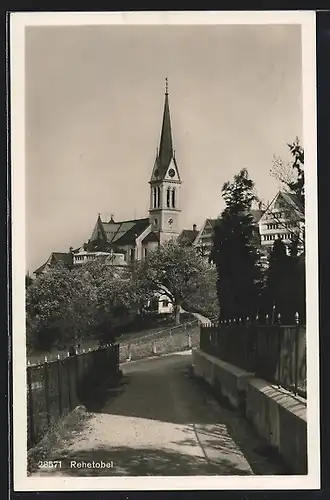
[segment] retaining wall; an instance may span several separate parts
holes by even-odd
[[[306,401],[299,397],[294,395],[283,389],[278,388],[262,379],[255,378],[254,375],[215,357],[207,354],[195,348],[192,352],[192,362],[195,375],[205,379],[215,390],[217,395],[226,398],[233,407],[244,413],[247,419],[251,421],[258,432],[271,446],[275,448],[293,474],[307,474],[307,414]]]

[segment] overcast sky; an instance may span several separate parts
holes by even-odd
[[[164,79],[168,76],[170,105],[174,146],[182,180],[182,201],[181,228],[190,228],[195,222],[199,227],[207,217],[216,217],[224,207],[220,187],[243,167],[247,168],[260,196],[265,200],[273,198],[278,186],[270,174],[273,154],[289,159],[286,144],[302,134],[301,90],[301,50],[300,25],[237,26],[118,26],[30,27],[26,29],[26,136],[27,268],[32,271],[47,259],[51,251],[68,251],[70,246],[77,247],[89,238],[98,214],[113,214],[116,220],[148,216],[149,180],[159,140],[164,100]]]

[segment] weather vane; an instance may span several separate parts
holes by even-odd
[[[166,76],[165,81],[165,93],[167,96],[168,92],[168,79]]]

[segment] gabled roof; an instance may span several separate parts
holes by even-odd
[[[143,240],[142,242],[143,244],[151,242],[159,242],[159,239],[156,233],[151,231]]]
[[[91,237],[88,244],[88,248],[93,248],[97,245],[99,240],[101,245],[109,249],[111,248],[115,250],[123,245],[131,244],[135,242],[136,237],[140,236],[149,225],[149,218],[127,220],[115,222],[112,217],[109,222],[101,220],[100,216],[99,216]],[[101,235],[101,240],[97,237]]]
[[[197,230],[184,229],[180,234],[179,236],[179,240],[187,242],[192,243],[194,242],[196,238],[199,233],[199,231]]]
[[[50,267],[57,264],[57,263],[62,262],[67,265],[71,265],[72,263],[72,254],[69,252],[52,252],[47,260],[44,264],[34,271],[34,274],[38,274],[40,273],[48,266]]]
[[[301,201],[298,196],[294,193],[290,193],[285,191],[279,191],[268,205],[264,211],[262,217],[268,213],[271,213],[271,211],[274,206],[278,201],[284,205],[285,207],[293,209],[297,215],[299,219],[304,219],[304,208]]]
[[[251,208],[250,213],[255,222],[258,223],[262,216],[264,212],[264,210],[256,209],[252,209]]]
[[[219,218],[211,219],[212,218],[207,218],[206,220],[206,224],[208,224],[213,228],[215,228],[219,220]]]
[[[119,226],[117,231],[111,241],[113,243],[118,246],[133,244],[138,236],[150,225],[149,218],[142,218],[144,219],[139,219],[128,221],[122,221]]]
[[[302,204],[301,200],[297,194],[283,191],[280,192],[280,193],[282,197],[287,203],[290,206],[303,214],[304,214],[304,208]]]

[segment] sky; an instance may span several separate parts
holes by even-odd
[[[52,251],[68,251],[70,246],[77,247],[90,238],[98,213],[119,220],[148,217],[149,181],[159,141],[164,101],[165,76],[168,78],[173,139],[179,171],[183,182],[181,190],[181,228],[191,228],[194,222],[199,228],[207,217],[218,217],[224,206],[221,187],[245,166],[255,183],[259,196],[266,201],[272,199],[279,187],[278,182],[270,176],[273,154],[289,161],[287,144],[299,136],[303,144],[302,117],[301,34],[299,25],[272,25],[120,26],[103,25],[99,26],[69,26],[27,27],[25,42],[26,163],[26,267],[31,272],[44,263]]]

